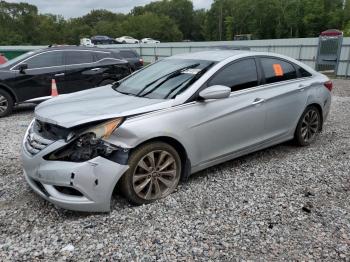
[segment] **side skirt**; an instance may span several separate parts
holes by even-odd
[[[230,154],[201,164],[196,166],[193,166],[191,170],[191,174],[195,173],[202,170],[215,165],[220,164],[239,157],[255,152],[272,146],[277,145],[290,140],[293,139],[293,135],[288,134],[288,136],[285,136],[277,138],[252,146],[242,149]]]

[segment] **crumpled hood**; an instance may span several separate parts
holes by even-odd
[[[111,85],[95,88],[88,90],[60,96],[49,100],[36,107],[35,112],[36,118],[42,121],[69,128],[86,123],[101,120],[125,116],[135,115],[169,107],[171,104],[171,100],[155,99],[143,98],[132,96],[122,94],[112,89]]]

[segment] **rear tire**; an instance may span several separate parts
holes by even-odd
[[[147,204],[167,196],[175,190],[179,182],[181,174],[181,160],[179,155],[175,149],[168,144],[161,142],[151,142],[153,143],[148,143],[136,149],[131,155],[128,162],[129,168],[121,179],[120,188],[123,194],[130,203],[138,205]]]
[[[318,108],[314,106],[310,106],[305,109],[305,110],[299,120],[295,133],[294,140],[297,145],[302,146],[307,146],[314,142],[318,134],[321,129],[322,122],[321,119],[321,115]]]
[[[0,89],[0,118],[3,117],[10,115],[12,112],[14,104],[14,101],[12,97],[9,93],[4,90]]]

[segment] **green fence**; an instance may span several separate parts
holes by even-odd
[[[16,51],[18,50],[4,51],[0,50],[0,53],[4,55],[8,60],[9,58],[9,60],[14,58],[24,53],[29,52],[27,51]]]
[[[133,49],[139,53],[146,63],[150,63],[162,58],[178,54],[188,53],[216,49],[221,46],[227,46],[232,47],[236,46],[241,47],[248,47],[253,51],[274,52],[292,57],[314,68],[316,67],[317,58],[318,54],[319,38],[297,38],[293,39],[276,39],[254,40],[233,41],[195,42],[161,43],[156,45],[152,44],[131,44],[105,45],[102,47],[113,49]],[[336,75],[341,76],[350,77],[350,37],[345,37],[343,40],[339,58]],[[7,58],[10,59],[26,52],[43,48],[47,48],[47,46],[0,46],[0,53],[4,53]]]

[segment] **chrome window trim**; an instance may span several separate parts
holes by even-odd
[[[271,83],[261,84],[256,86],[243,89],[242,90],[232,91],[231,92],[229,97],[230,97],[236,94],[241,94],[248,93],[251,91],[255,91],[261,88],[261,89],[265,89],[271,87],[277,86],[283,84],[288,84],[301,81],[301,80],[305,80],[313,78],[315,75],[313,74],[303,67],[302,68],[312,75],[305,77],[297,77],[297,78],[280,81],[275,82]],[[212,80],[219,71],[224,69],[224,68],[233,64],[237,62],[243,61],[247,59],[266,58],[268,58],[280,60],[290,64],[295,68],[295,63],[286,59],[271,55],[247,55],[249,56],[242,57],[234,60],[225,64],[212,75],[210,76],[206,82],[206,84]],[[259,79],[259,74],[258,72],[259,66],[256,61],[255,61],[257,69],[257,74]]]
[[[249,93],[257,90],[266,89],[281,85],[286,84],[291,84],[303,81],[303,80],[307,80],[310,78],[310,79],[314,76],[309,76],[311,77],[298,78],[289,80],[282,81],[271,83],[260,85],[253,87],[240,90],[236,91],[232,91],[230,94],[230,97],[235,95],[238,94],[238,95],[241,94]]]
[[[24,63],[30,59],[31,59],[37,56],[48,53],[60,51],[58,50],[51,50],[47,51],[35,54],[29,57],[18,63],[12,67],[11,66],[10,71],[20,71],[18,70],[14,70],[13,68],[17,67],[19,65]],[[51,66],[54,67],[59,67],[57,66]]]
[[[14,68],[21,64],[25,63],[28,60],[40,55],[53,52],[65,52],[69,51],[90,52],[103,53],[107,54],[112,53],[107,51],[89,50],[78,50],[70,49],[68,50],[50,50],[36,54],[33,55],[18,63],[12,67],[11,66],[10,71],[16,71],[14,72],[20,71],[12,68]],[[65,66],[71,66],[88,64],[92,64],[97,63],[105,59],[112,59],[120,61],[122,61],[122,60],[114,58],[103,58],[103,59],[89,63],[85,63],[66,65],[52,66],[48,67],[30,68],[26,70],[31,70],[44,69],[60,67]]]
[[[100,62],[106,59],[112,59],[118,61],[124,61],[124,60],[113,58],[105,58],[101,59],[97,61],[95,61],[91,63],[85,63],[75,64],[65,65],[66,67],[69,66],[85,65],[91,64],[95,64]]]
[[[308,66],[294,59],[285,56],[280,54],[271,53],[254,51],[250,51],[249,53],[242,53],[228,57],[218,62],[211,68],[199,79],[195,82],[186,90],[182,93],[175,97],[174,101],[174,105],[182,104],[193,98],[193,97],[210,79],[216,72],[223,68],[228,64],[232,62],[243,58],[247,58],[261,56],[266,56],[279,59],[284,59],[305,69],[311,74],[310,79],[319,75],[315,70]],[[274,83],[272,84],[284,83],[284,81]],[[296,81],[304,78],[297,78]],[[288,81],[290,80],[285,80]]]
[[[282,81],[266,84],[260,85],[253,87],[240,90],[231,92],[228,98],[230,98],[241,95],[253,92],[259,90],[267,89],[273,87],[278,86],[282,84],[291,84],[305,80],[309,80],[313,78],[314,76],[315,75],[310,75],[312,76],[306,77],[293,79]],[[194,106],[200,103],[200,104],[204,103],[202,101],[200,102],[197,100],[193,100],[195,101],[185,102],[181,104],[175,104],[168,108],[164,108],[159,110],[153,111],[138,115],[127,117],[127,120],[132,121],[141,117],[145,117],[154,115],[156,113],[161,113],[165,111],[175,110],[180,109],[185,107]],[[171,99],[168,100],[174,102],[175,98]],[[221,100],[222,99],[218,99],[217,101]]]

